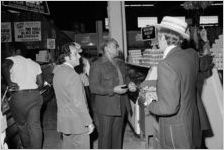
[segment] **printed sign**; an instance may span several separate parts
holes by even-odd
[[[55,39],[47,39],[47,49],[55,49]]]
[[[16,22],[14,23],[15,39],[16,42],[24,42],[37,41],[41,41],[41,22],[37,21],[33,22]]]
[[[153,26],[148,26],[146,27],[145,27],[141,29],[142,37],[143,40],[150,40],[155,39],[155,27]]]
[[[2,22],[1,25],[1,42],[5,43],[8,42],[12,42],[12,37],[11,30],[12,32],[11,27],[11,23],[9,22]]]
[[[50,15],[50,13],[47,2],[45,1],[2,1],[2,5],[6,7],[14,8],[16,9],[29,11],[41,13],[45,14]]]

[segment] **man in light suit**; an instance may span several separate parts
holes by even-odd
[[[177,19],[173,17],[164,17],[160,24],[156,25],[158,32],[158,37],[159,45],[160,49],[164,49],[164,59],[159,63],[158,68],[157,92],[158,100],[156,101],[152,101],[148,106],[149,111],[153,114],[159,116],[159,124],[160,134],[159,138],[161,146],[161,148],[173,148],[181,148],[185,149],[190,148],[196,148],[198,142],[201,137],[199,131],[200,133],[200,126],[198,110],[197,105],[197,97],[196,88],[198,73],[198,55],[194,49],[182,49],[180,46],[184,39],[189,39],[189,35],[186,33],[187,27],[187,23],[181,20]]]
[[[79,44],[75,43],[68,43],[62,46],[62,53],[59,58],[59,62],[61,65],[56,66],[53,72],[54,73],[53,82],[53,86],[55,91],[57,103],[57,128],[58,132],[62,133],[63,137],[62,145],[62,149],[83,149],[81,148],[89,149],[90,145],[89,134],[93,132],[95,126],[92,124],[92,120],[89,114],[84,88],[81,80],[79,75],[75,72],[74,67],[79,65],[79,59],[80,57],[79,52],[81,48]]]

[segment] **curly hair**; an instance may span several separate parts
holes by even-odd
[[[184,39],[180,34],[172,30],[164,28],[161,28],[159,31],[159,33],[163,33],[167,42],[168,45],[173,45],[180,46],[182,43]]]
[[[65,58],[66,56],[70,56],[71,53],[70,50],[69,46],[75,46],[73,42],[68,42],[70,43],[67,43],[63,45],[62,45],[60,53],[57,60],[57,64],[61,64],[65,62]]]
[[[104,39],[104,40],[100,46],[101,51],[104,53],[104,49],[108,44],[113,43],[117,43],[117,41],[113,38],[106,38],[108,39]]]

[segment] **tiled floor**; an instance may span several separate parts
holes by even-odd
[[[53,98],[47,105],[46,111],[45,111],[43,119],[43,123],[44,139],[43,148],[46,149],[60,149],[61,142],[60,141],[60,137],[56,130],[56,102]],[[123,149],[145,149],[145,141],[136,136],[130,127],[128,123],[125,130]],[[97,139],[95,138],[93,142],[93,148],[96,149],[97,149]]]

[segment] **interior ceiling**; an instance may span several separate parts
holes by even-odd
[[[82,22],[86,24],[95,24],[96,19],[97,20],[104,20],[104,18],[107,18],[107,1],[47,1],[51,15],[50,15],[55,21],[58,26],[62,28],[70,28],[69,26],[75,22]],[[168,14],[171,15],[182,15],[185,13],[183,8],[181,5],[186,1],[125,1],[125,5],[137,5],[152,4],[155,6],[151,7],[126,7],[126,11],[127,19],[128,20],[132,21],[133,17],[142,16],[163,16]],[[219,12],[220,8],[220,5],[218,10],[217,7],[214,7],[207,12],[212,12],[221,13]],[[223,1],[216,1],[213,3],[223,3]],[[221,6],[221,10],[223,10],[222,7],[224,6]]]
[[[83,20],[87,19],[94,20],[105,18],[107,17],[107,1],[63,1],[65,2],[59,1],[48,1],[49,8],[51,13],[51,16],[57,20],[59,20],[59,18],[62,18],[62,20],[66,18],[70,18],[72,20]],[[125,5],[140,4],[154,4],[154,7],[149,9],[159,10],[163,9],[164,10],[167,8],[172,7],[171,9],[179,6],[180,8],[180,4],[184,2],[182,1],[134,1],[125,1]],[[140,9],[138,8],[133,8],[136,9]]]
[[[156,6],[166,6],[175,5],[173,4],[178,5],[179,5],[185,2],[183,1],[127,1],[124,3],[129,5],[134,4],[154,4]]]

